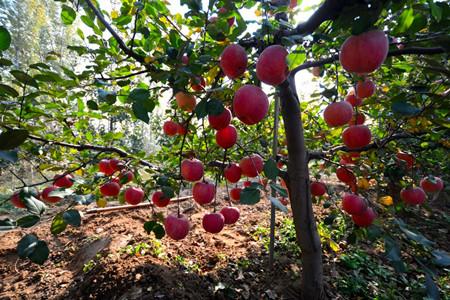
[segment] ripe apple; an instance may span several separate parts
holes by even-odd
[[[236,223],[240,216],[240,212],[238,208],[236,207],[232,207],[226,206],[228,207],[223,207],[220,211],[224,218],[224,223],[227,224],[232,224]]]
[[[365,74],[370,73],[378,69],[383,63],[387,56],[389,48],[388,38],[384,32],[380,30],[374,30],[372,31],[366,32],[359,35],[351,36],[342,44],[339,54],[339,59],[342,66],[346,71],[361,74]]]
[[[251,177],[255,177],[260,173],[262,172],[264,163],[263,159],[257,154],[252,154],[252,155],[245,157],[241,159],[239,165],[241,169],[244,176]]]
[[[163,125],[163,131],[165,135],[170,136],[175,136],[178,132],[178,124],[175,122],[171,120],[167,120],[169,121],[165,121]]]
[[[107,176],[111,176],[115,171],[112,167],[109,159],[101,159],[98,165],[99,169],[99,172],[101,172],[105,174]]]
[[[132,171],[122,171],[119,176],[119,184],[125,184],[132,181],[134,179],[134,175]]]
[[[175,240],[180,240],[186,237],[189,231],[189,222],[185,215],[181,215],[171,214],[166,217],[164,221],[164,227],[166,232],[169,237]]]
[[[183,110],[188,112],[192,112],[194,109],[196,105],[196,100],[194,96],[189,94],[187,94],[181,91],[178,91],[175,96],[178,107]]]
[[[365,125],[352,125],[344,130],[342,137],[344,144],[350,149],[356,149],[364,147],[370,144],[371,138],[371,132],[369,128]]]
[[[325,194],[326,192],[326,186],[324,183],[315,181],[316,182],[312,182],[310,185],[311,194],[314,196],[321,196]]]
[[[185,125],[181,124],[178,123],[177,126],[177,134],[181,136],[185,135],[186,133],[187,135],[187,129]]]
[[[208,232],[214,234],[218,233],[223,229],[224,225],[225,219],[223,215],[219,213],[208,213],[203,216],[202,224],[204,229]]]
[[[331,127],[337,127],[342,126],[346,124],[351,120],[353,113],[353,109],[351,103],[344,101],[339,102],[335,102],[328,105],[324,111],[323,115],[326,123]]]
[[[349,103],[354,107],[361,106],[363,101],[363,100],[358,94],[358,98],[355,94],[354,90],[351,90],[347,95],[345,98],[345,101]]]
[[[231,148],[236,142],[237,140],[238,135],[236,129],[233,125],[229,125],[224,128],[217,131],[216,134],[216,143],[221,147],[225,149]]]
[[[125,190],[124,197],[125,201],[130,204],[132,205],[136,205],[140,203],[144,198],[144,191],[140,188],[133,187],[129,187],[129,188]]]
[[[342,203],[343,210],[352,215],[358,215],[363,213],[367,208],[367,203],[364,198],[354,194],[346,193],[343,198]]]
[[[287,50],[283,47],[279,45],[273,45],[264,49],[257,61],[256,66],[256,74],[259,80],[269,85],[276,86],[280,84],[285,81],[289,73],[289,72],[286,60],[288,54]]]
[[[252,182],[248,180],[246,181],[244,181],[243,184],[244,187],[250,187],[252,184]]]
[[[253,85],[244,85],[236,91],[233,102],[233,111],[237,118],[245,124],[249,125],[253,125],[261,121],[266,115],[268,111],[269,105],[268,97],[261,88]]]
[[[370,207],[368,207],[364,212],[358,215],[352,215],[352,219],[355,224],[361,227],[367,227],[371,225],[376,218],[377,216],[374,210]]]
[[[65,175],[55,175],[53,185],[58,186],[56,187],[70,188],[73,184],[73,177],[71,174],[67,174]],[[109,168],[109,164],[108,162],[108,166]]]
[[[224,128],[230,124],[232,117],[231,111],[227,108],[223,108],[225,109],[218,115],[208,115],[208,120],[211,127],[217,130],[223,129]]]
[[[365,121],[365,115],[363,113],[359,112],[355,112],[352,117],[352,118],[348,123],[348,125],[363,125]]]
[[[11,196],[10,200],[13,205],[18,208],[26,208],[26,207],[23,201],[20,197],[20,192],[16,192]]]
[[[123,163],[119,159],[113,158],[114,159],[110,159],[109,162],[111,169],[115,170],[113,171],[118,171],[122,169],[124,167]]]
[[[242,189],[240,188],[234,188],[230,190],[230,196],[231,200],[233,200],[235,202],[239,202],[240,200],[240,196]]]
[[[185,53],[184,53],[181,59],[182,64],[184,65],[188,65],[189,63],[189,56]]]
[[[100,191],[103,196],[110,196],[114,197],[118,195],[120,191],[120,185],[117,183],[113,181],[111,181],[104,184],[100,187]]]
[[[43,190],[41,195],[41,199],[49,203],[56,203],[62,200],[63,199],[62,197],[54,196],[49,196],[50,193],[59,188],[55,186],[50,186],[48,187],[47,187]]]
[[[152,202],[155,206],[160,207],[166,207],[170,202],[170,198],[165,196],[163,192],[161,191],[156,191],[152,196]]]
[[[407,204],[414,205],[418,205],[422,204],[425,200],[426,199],[426,195],[423,189],[419,187],[413,188],[415,187],[411,187],[409,188],[405,188],[401,190],[400,194],[400,198]]]
[[[375,85],[370,79],[366,79],[363,81],[358,81],[356,87],[356,93],[359,98],[367,98],[373,95],[375,91]]]
[[[229,164],[224,170],[224,177],[231,183],[235,183],[239,181],[241,177],[242,173],[242,171],[238,164],[234,163]]]
[[[406,163],[406,167],[409,169],[412,169],[414,165],[415,161],[415,159],[413,155],[406,153],[402,152],[398,152],[396,155],[397,159],[400,160],[404,161]]]
[[[343,167],[338,167],[336,170],[336,175],[339,180],[343,182],[348,184],[351,183],[356,183],[356,178],[353,172]]]
[[[444,185],[444,184],[441,178],[434,176],[427,176],[420,181],[420,185],[424,191],[432,193],[435,192],[437,192],[443,189]]]
[[[192,182],[200,180],[203,176],[204,172],[204,170],[202,162],[197,159],[193,158],[194,159],[184,159],[181,164],[181,174],[184,179]]]
[[[193,187],[192,193],[193,195],[194,200],[198,203],[202,205],[210,203],[214,199],[215,193],[215,185],[211,183],[205,182],[197,182]]]
[[[220,66],[224,74],[231,79],[235,79],[242,75],[245,71],[247,67],[247,54],[244,48],[237,44],[233,44],[227,46],[222,53],[220,59]]]
[[[191,79],[191,88],[195,91],[200,92],[198,91],[203,91],[206,85],[205,79],[204,78],[200,76],[197,76]]]
[[[356,160],[357,161],[360,156],[360,153],[358,152],[349,152],[341,155],[341,161],[344,162],[340,164],[354,164]]]

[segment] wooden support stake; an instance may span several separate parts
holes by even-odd
[[[153,206],[153,203],[139,203],[141,204],[133,205],[125,205],[109,207],[101,208],[90,209],[85,212],[85,214],[92,214],[104,212],[118,211],[120,210],[137,209],[144,208]],[[186,196],[177,198],[173,198],[171,199],[169,204],[173,203],[182,202],[183,202],[192,198],[194,196],[190,195],[192,196]]]

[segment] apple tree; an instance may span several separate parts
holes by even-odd
[[[205,215],[202,224],[206,232],[215,234],[238,220],[240,213],[235,204],[254,204],[265,198],[272,202],[272,221],[277,207],[285,211],[283,203],[288,196],[302,259],[302,295],[304,299],[324,299],[321,237],[318,232],[312,204],[322,204],[324,194],[330,194],[334,207],[328,219],[343,216],[356,239],[376,233],[377,238],[384,239],[387,257],[400,272],[404,269],[398,239],[405,238],[423,245],[426,259],[447,256],[421,235],[411,230],[397,215],[411,207],[426,205],[442,190],[449,173],[448,140],[449,84],[448,58],[450,7],[445,1],[391,1],[325,0],[320,3],[305,22],[297,22],[299,8],[296,1],[213,1],[183,0],[179,3],[188,10],[184,15],[170,10],[169,2],[161,0],[119,1],[120,5],[107,10],[96,0],[60,0],[62,24],[75,27],[79,42],[66,47],[79,57],[77,65],[69,66],[50,59],[17,69],[8,57],[12,37],[6,26],[0,27],[1,74],[0,95],[1,124],[0,153],[2,167],[7,168],[24,160],[32,160],[43,176],[42,181],[28,182],[16,174],[22,183],[9,198],[15,207],[27,209],[31,214],[17,220],[2,220],[4,228],[29,227],[37,223],[46,207],[64,200],[74,204],[54,217],[51,228],[52,234],[58,234],[68,226],[81,226],[81,215],[73,206],[94,202],[105,207],[107,199],[116,199],[134,206],[146,200],[153,202],[154,218],[144,224],[144,229],[160,238],[165,234],[179,241],[189,235],[189,219],[180,213],[180,205],[163,215],[157,212],[185,189],[192,189],[193,200],[201,205],[212,203],[214,211]],[[124,142],[126,128],[143,125],[157,128],[162,134],[152,139],[159,149],[149,153]],[[49,250],[45,242],[34,235],[25,235],[18,245],[19,256],[41,263],[47,259]],[[320,84],[315,92],[306,99],[299,83],[303,75],[311,78],[310,70]],[[335,174],[347,189],[343,196],[326,186],[321,176]],[[218,209],[216,189],[220,183],[225,184],[231,205]],[[431,292],[434,273],[423,267]],[[383,200],[375,201],[366,190],[371,186]],[[99,126],[114,123],[107,131],[98,132]],[[162,119],[157,117],[156,108],[164,110]],[[394,228],[403,235],[388,234]]]

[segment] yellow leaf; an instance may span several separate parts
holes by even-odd
[[[369,183],[367,179],[363,178],[359,178],[357,184],[358,188],[363,189],[368,189],[369,187]]]
[[[114,19],[118,18],[119,14],[117,10],[112,10],[111,13],[111,18]]]
[[[329,245],[331,249],[335,252],[339,252],[340,250],[340,248],[338,244],[331,239],[329,241]]]
[[[387,86],[383,86],[382,89],[382,91],[386,93],[387,92],[389,91],[389,87]]]
[[[97,206],[101,208],[106,207],[107,203],[107,200],[103,198],[101,198],[96,201]]]
[[[76,171],[75,170],[75,174],[79,176],[82,176],[83,175],[83,171],[84,170],[80,169]]]
[[[155,60],[154,57],[150,56],[146,56],[144,59],[144,61],[147,65],[148,64],[154,61]]]
[[[379,200],[380,203],[386,206],[390,206],[393,205],[393,198],[390,196],[382,196],[384,197],[380,197]]]
[[[262,15],[262,11],[260,9],[256,9],[255,11],[255,15],[259,17]]]

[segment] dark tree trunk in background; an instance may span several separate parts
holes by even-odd
[[[310,186],[308,162],[308,155],[305,145],[303,127],[299,102],[295,89],[294,78],[290,78],[279,87],[279,93],[281,101],[282,113],[285,128],[288,152],[288,186],[293,217],[298,244],[301,250],[302,260],[302,298],[306,300],[321,299],[325,298],[323,287],[323,277],[322,254],[320,239],[317,229],[313,212],[310,191]]]

